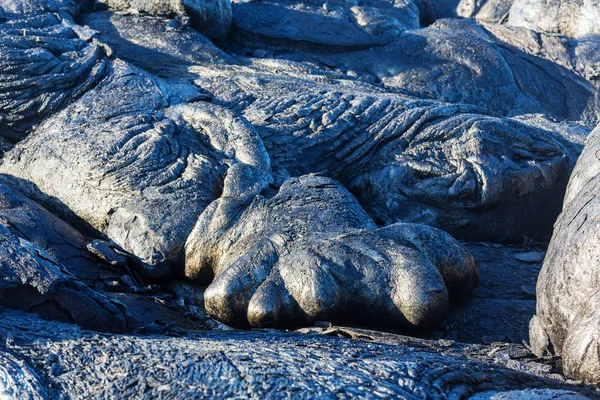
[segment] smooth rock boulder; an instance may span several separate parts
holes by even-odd
[[[252,196],[259,188],[253,187],[251,192],[236,196],[229,188],[251,173],[233,167],[228,173],[224,194],[202,214],[186,245],[186,275],[193,279],[214,279],[204,294],[207,312],[229,325],[242,326],[285,326],[304,325],[321,320],[343,323],[363,323],[421,330],[439,325],[448,308],[448,301],[466,294],[477,284],[478,274],[475,262],[466,249],[444,232],[423,225],[397,224],[378,229],[354,198],[339,183],[323,177],[305,176],[286,181],[275,195],[266,197],[260,195]]]
[[[496,24],[505,22],[508,18],[514,0],[461,0],[457,7],[457,15],[464,18],[473,18],[479,22],[489,24]]]
[[[598,158],[600,129],[597,128],[589,137],[584,152],[578,161],[570,181],[563,211],[556,223],[554,233],[537,284],[537,305],[536,314],[530,322],[530,339],[532,347],[537,354],[552,353],[562,356],[564,372],[566,376],[596,384],[600,383],[600,327],[599,323],[600,303],[598,292],[600,288],[600,255],[598,243],[600,232],[600,165]]]
[[[293,1],[264,1],[259,2],[245,1],[234,2],[235,18],[235,26],[241,35],[248,35],[247,40],[261,41],[265,40],[280,41],[284,47],[289,41],[325,50],[327,49],[336,51],[382,46],[397,40],[403,30],[419,28],[419,14],[417,6],[409,0],[395,2],[381,1],[364,1],[359,5],[352,1],[344,1],[329,3]]]

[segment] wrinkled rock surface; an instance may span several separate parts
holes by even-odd
[[[18,179],[24,189],[30,181],[37,186],[32,195],[65,218],[100,233],[136,257],[141,274],[155,279],[180,274],[182,264],[210,264],[217,279],[204,295],[208,311],[229,324],[284,325],[303,323],[325,317],[345,321],[349,310],[367,306],[369,313],[380,308],[390,325],[425,327],[439,325],[453,291],[467,293],[476,281],[476,272],[469,261],[448,262],[451,272],[436,264],[435,247],[455,248],[442,235],[434,246],[428,228],[386,228],[371,234],[359,232],[356,239],[333,239],[330,235],[349,234],[348,229],[375,230],[375,224],[364,214],[354,226],[349,212],[320,227],[324,236],[305,240],[302,254],[289,253],[287,261],[272,250],[273,235],[304,230],[301,217],[260,230],[254,222],[265,213],[293,215],[294,207],[277,210],[276,203],[286,204],[286,176],[317,172],[334,177],[350,188],[376,220],[385,224],[401,221],[425,222],[471,238],[504,240],[542,232],[560,205],[560,193],[578,150],[578,133],[553,132],[545,127],[485,115],[483,110],[414,99],[387,92],[366,84],[340,81],[339,85],[311,82],[310,75],[302,83],[263,72],[265,80],[256,85],[247,77],[258,69],[251,66],[236,80],[255,101],[245,106],[244,102],[226,103],[237,91],[194,71],[171,72],[169,80],[163,80],[120,60],[102,56],[106,67],[100,83],[50,118],[6,155],[0,170]],[[216,218],[217,225],[232,217],[248,242],[228,254],[219,243],[207,247],[224,257],[205,256],[204,240],[209,231],[202,217],[219,206],[238,208],[232,216]],[[311,250],[332,261],[331,271],[357,264],[364,246],[376,249],[356,272],[366,280],[341,278],[339,287],[308,264],[309,275],[303,280],[298,259],[312,260]],[[260,274],[240,261],[233,278],[219,272],[233,265],[235,259],[253,251],[267,259]],[[194,36],[170,34],[163,49],[180,48]],[[243,296],[237,287],[252,276],[251,287],[257,287],[268,277],[252,303],[253,288]],[[260,208],[261,191],[272,184],[281,192]],[[515,205],[526,214],[535,208],[544,216],[539,223],[529,224],[524,214],[514,213]],[[289,98],[289,84],[312,89],[314,95]],[[199,247],[200,262],[183,253],[183,243],[187,240],[190,248]],[[414,232],[424,232],[428,242],[423,248],[410,242]],[[323,211],[315,203],[305,206],[308,221]],[[301,196],[322,201],[318,184]],[[368,278],[380,268],[380,252],[390,271]],[[133,17],[151,27],[160,24],[160,19]],[[108,48],[113,48],[114,32],[108,29],[102,38],[108,39]],[[301,243],[284,236],[283,249]],[[325,196],[324,206],[335,210],[336,202]],[[200,233],[189,235],[199,216]],[[351,288],[355,296],[331,294]],[[383,285],[376,296],[368,294],[374,285]],[[540,198],[556,199],[539,208]],[[253,170],[240,178],[232,171]],[[354,250],[351,257],[341,256],[347,247]],[[117,31],[135,24],[114,24]],[[340,162],[332,163],[327,159],[332,152]],[[145,31],[133,30],[128,33],[133,38]],[[215,49],[196,56],[220,54]],[[206,103],[206,90],[215,104]],[[231,71],[242,66],[232,60]],[[193,279],[207,273],[188,273]],[[159,34],[162,29],[149,29],[150,34]],[[183,55],[182,64],[194,61]],[[360,205],[349,207],[362,214]],[[332,240],[328,247],[316,243]],[[411,270],[410,280],[401,276]],[[443,137],[448,132],[453,132],[454,138]],[[464,147],[468,154],[454,152]],[[208,235],[218,242],[218,233]],[[313,292],[303,290],[312,283]],[[196,44],[211,47],[210,41]],[[455,205],[443,204],[453,198]],[[357,321],[366,318],[351,314]],[[246,120],[236,116],[241,110]],[[195,77],[193,84],[183,81]],[[457,165],[452,160],[465,159]]]
[[[55,259],[36,245],[20,237],[13,235],[4,225],[0,225],[0,305],[38,314],[48,319],[79,324],[90,329],[113,332],[124,332],[128,329],[125,309],[104,296],[93,291],[63,268]]]
[[[442,355],[431,349],[436,346],[413,343],[390,345],[312,335],[289,334],[273,331],[258,332],[204,333],[191,332],[184,336],[109,336],[80,330],[70,325],[43,322],[19,313],[4,311],[0,320],[0,338],[4,343],[0,348],[0,359],[9,361],[0,363],[0,383],[8,394],[25,393],[35,398],[67,396],[74,397],[164,397],[176,396],[181,398],[218,397],[264,398],[269,396],[318,397],[367,397],[374,396],[412,398],[445,398],[473,396],[477,399],[509,398],[572,399],[593,398],[595,392],[455,355]],[[446,350],[455,354],[461,351]]]
[[[0,5],[0,10],[4,10],[4,17],[0,19],[0,56],[2,60],[2,67],[0,71],[0,136],[13,142],[24,138],[28,132],[46,117],[54,113],[95,85],[103,75],[106,63],[98,46],[83,39],[79,36],[77,27],[69,21],[69,2],[47,2],[3,1]],[[62,16],[57,15],[57,10]]]
[[[213,200],[218,197],[228,162],[242,161],[263,169],[269,169],[269,159],[260,140],[251,127],[227,110],[207,103],[177,104],[180,100],[176,93],[151,75],[116,60],[109,68],[110,72],[98,86],[62,112],[47,120],[37,133],[22,141],[12,153],[7,153],[1,168],[10,175],[35,183],[45,196],[53,196],[58,199],[47,199],[55,209],[75,216],[111,238],[114,242],[139,258],[141,269],[148,275],[158,277],[173,274],[175,265],[182,262],[183,244],[199,213]]]
[[[479,108],[421,100],[382,91],[374,86],[327,73],[322,70],[274,60],[249,66],[219,56],[215,67],[210,61],[216,53],[207,44],[193,61],[186,54],[177,58],[178,69],[169,67],[171,81],[176,76],[192,80],[212,97],[212,102],[242,113],[256,128],[269,154],[276,177],[296,176],[317,172],[340,181],[357,196],[360,202],[377,222],[386,224],[402,221],[426,223],[472,240],[521,240],[522,235],[534,236],[548,234],[553,220],[560,210],[562,193],[588,128],[568,124],[538,123],[538,119],[529,117],[517,121],[498,118]],[[151,52],[140,48],[134,58],[135,43],[150,42],[149,37],[156,34],[170,54],[181,55],[183,35],[161,35],[166,23],[159,20],[95,13],[81,19],[91,27],[108,33],[99,36],[131,62],[160,74],[164,70]],[[127,28],[143,24],[149,27],[146,31]],[[117,27],[118,35],[104,29],[109,26]],[[172,59],[162,56],[161,62],[168,65]],[[535,213],[540,216],[533,221],[530,216]],[[480,143],[476,147],[465,143]]]
[[[600,335],[599,317],[600,307],[598,291],[600,284],[598,280],[598,272],[600,256],[597,243],[599,225],[598,220],[600,214],[598,201],[600,176],[599,172],[600,166],[597,157],[600,129],[596,129],[589,137],[584,152],[579,160],[571,178],[566,196],[564,209],[556,223],[554,233],[537,284],[537,301],[536,314],[532,319],[530,325],[530,338],[533,349],[538,354],[549,352],[562,356],[565,375],[598,384],[600,380],[600,356],[598,336]]]
[[[477,32],[438,26],[424,29],[407,29],[395,28],[386,42],[363,44],[359,35],[338,35],[339,43],[321,43],[308,37],[298,37],[295,32],[320,32],[329,15],[324,16],[321,6],[294,7],[294,3],[272,1],[248,1],[233,4],[233,37],[242,48],[271,50],[275,57],[304,62],[309,61],[355,76],[371,77],[373,81],[387,88],[416,96],[458,103],[472,104],[508,116],[526,113],[543,113],[562,120],[597,120],[599,104],[594,85],[577,75],[555,64],[507,46],[498,45]],[[277,20],[292,11],[301,15],[286,23],[286,29],[271,29],[270,20]],[[347,4],[337,6],[331,14],[341,13],[351,7]],[[339,23],[352,28],[355,24],[346,17]],[[262,8],[270,8],[275,18],[264,13]]]
[[[544,252],[544,239],[561,207],[566,185],[587,133],[598,119],[598,42],[592,2],[431,0],[365,1],[227,1],[77,0],[0,0],[0,269],[0,305],[21,311],[0,309],[0,396],[24,392],[34,397],[197,396],[263,397],[276,394],[328,396],[367,395],[496,398],[575,398],[598,393],[546,379],[565,375],[597,384],[600,376],[597,337],[600,303],[595,276],[594,209],[598,132],[592,133],[571,178],[566,199],[536,289],[532,285]],[[293,327],[315,325],[300,332],[378,341],[387,345],[268,331],[199,333],[191,329],[229,329],[209,316],[238,327]],[[380,326],[407,332],[440,340],[410,339],[336,324]],[[40,320],[22,311],[100,331],[137,333],[127,336],[92,333],[68,325]],[[523,242],[509,247],[487,243],[460,243],[437,227],[465,240]],[[528,350],[524,323],[534,311],[537,290],[537,312],[530,324],[530,342],[539,359]]]

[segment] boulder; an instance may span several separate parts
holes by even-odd
[[[537,301],[536,314],[530,322],[530,339],[532,347],[537,354],[551,353],[562,356],[564,372],[567,376],[596,384],[600,383],[599,317],[600,307],[598,292],[600,287],[600,254],[597,243],[600,230],[600,168],[597,156],[600,132],[598,128],[589,136],[584,152],[578,161],[570,181],[563,211],[557,221],[544,263],[537,282]]]

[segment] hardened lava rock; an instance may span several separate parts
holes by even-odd
[[[341,323],[358,322],[399,328],[426,329],[439,325],[448,308],[449,298],[456,298],[469,292],[477,284],[478,274],[475,262],[467,250],[446,233],[424,225],[396,224],[379,229],[351,195],[339,183],[323,177],[304,176],[287,180],[273,197],[245,193],[241,196],[229,188],[253,173],[232,167],[226,177],[224,195],[205,210],[189,237],[186,246],[186,275],[193,279],[214,279],[204,294],[207,311],[225,323],[237,326],[296,326],[327,319]]]
[[[303,335],[273,331],[253,332],[196,332],[177,337],[158,336],[104,335],[81,330],[71,325],[42,321],[26,314],[0,310],[0,394],[36,399],[69,397],[74,398],[160,398],[263,398],[288,396],[296,398],[378,397],[443,399],[450,398],[494,399],[532,398],[543,399],[580,399],[595,398],[593,391],[455,355],[443,355],[421,344],[389,345],[314,335]]]
[[[540,355],[548,352],[562,356],[564,371],[567,376],[596,384],[600,383],[600,310],[599,279],[600,253],[598,249],[598,240],[600,229],[600,163],[597,156],[599,149],[600,129],[597,128],[590,136],[571,178],[565,200],[565,208],[555,224],[555,230],[537,284],[537,311],[530,323],[530,339],[534,351]]]
[[[155,15],[171,16],[176,15],[184,15],[189,16],[192,25],[201,32],[210,38],[218,42],[224,42],[227,38],[232,21],[232,12],[230,0],[170,0],[166,1],[160,0],[99,0],[98,3],[108,5],[111,9],[119,11],[135,10]]]
[[[13,142],[20,140],[46,117],[59,111],[62,107],[80,96],[95,85],[103,76],[106,64],[101,48],[80,38],[77,31],[78,27],[72,23],[68,12],[76,9],[71,2],[47,2],[1,1],[0,10],[4,10],[4,16],[0,18],[0,57],[1,61],[0,76],[0,136]]]

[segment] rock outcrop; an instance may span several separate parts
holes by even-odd
[[[443,27],[439,25],[430,28],[414,29],[394,25],[389,35],[377,34],[379,42],[371,41],[363,43],[360,35],[343,35],[344,29],[356,29],[352,19],[351,4],[338,5],[329,13],[319,4],[300,7],[295,2],[261,1],[246,1],[233,4],[233,21],[232,40],[245,49],[269,50],[277,57],[303,62],[313,62],[352,76],[361,76],[387,88],[420,97],[437,99],[450,102],[471,104],[508,116],[529,113],[544,113],[561,120],[598,120],[599,103],[594,86],[581,77],[555,64],[519,51],[508,46],[499,45],[477,31]],[[339,24],[347,28],[338,28],[331,33],[336,39],[321,44],[322,36],[310,38],[311,32],[321,32],[324,25],[329,26],[328,19],[341,13]],[[268,21],[279,21],[290,13],[296,15],[286,23],[286,29],[279,29]]]
[[[598,384],[600,380],[600,350],[598,338],[600,334],[599,316],[600,306],[598,291],[600,287],[599,275],[600,257],[597,243],[600,226],[599,222],[600,210],[599,200],[600,188],[600,164],[597,157],[600,129],[596,129],[590,136],[571,178],[565,200],[565,207],[555,226],[555,230],[537,284],[537,311],[530,324],[530,338],[534,351],[538,354],[549,352],[562,356],[565,373],[571,377]]]
[[[600,384],[598,261],[595,224],[600,126],[585,140],[600,114],[597,4],[591,1],[431,0],[238,1],[216,0],[0,0],[0,307],[0,323],[0,397],[23,392],[32,398],[110,396],[206,395],[264,397],[282,390],[308,396],[367,395],[493,398],[595,396],[593,392],[513,370],[558,377],[560,366],[569,377]],[[276,331],[193,333],[192,328],[225,328],[221,323],[243,328],[318,326],[304,331],[366,339],[375,337],[330,324],[369,325],[441,338],[440,342],[404,338],[394,346],[285,334]],[[534,307],[531,282],[542,258],[541,248],[562,208],[537,286],[537,311],[530,324],[530,340],[537,359],[522,345],[512,343],[511,352],[529,360],[518,363],[491,342],[525,340],[520,329]],[[480,278],[474,256],[486,263],[484,285],[469,299]],[[479,343],[477,351],[447,338]],[[89,333],[63,322],[110,334]],[[447,324],[441,324],[453,303],[455,307]],[[167,366],[168,382],[157,374]]]

